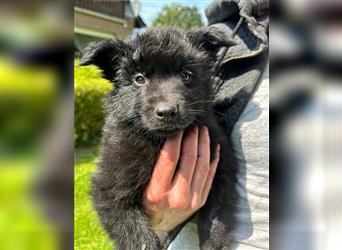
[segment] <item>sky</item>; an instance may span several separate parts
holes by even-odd
[[[196,6],[198,9],[202,17],[202,19],[205,24],[207,23],[206,18],[204,12],[205,8],[213,1],[211,0],[179,0],[174,1],[168,0],[140,0],[140,14],[142,18],[148,26],[149,26],[160,11],[164,5],[166,5],[174,3],[178,3],[185,6]]]

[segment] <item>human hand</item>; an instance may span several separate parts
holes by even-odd
[[[215,155],[213,160],[210,164],[210,139],[207,127],[201,127],[200,129],[196,128],[187,129],[184,133],[182,132],[173,137],[167,139],[161,150],[153,171],[152,175],[144,194],[143,205],[153,227],[157,230],[169,232],[187,219],[200,208],[204,205],[207,199],[217,167],[219,160],[219,145],[217,145]],[[179,166],[176,172],[177,165]]]

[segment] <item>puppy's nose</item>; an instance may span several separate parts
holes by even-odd
[[[178,112],[178,108],[175,106],[163,103],[157,106],[155,111],[158,118],[163,119],[171,118],[175,117]]]

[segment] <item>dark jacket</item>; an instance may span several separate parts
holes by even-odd
[[[236,34],[233,39],[238,43],[235,46],[229,47],[226,52],[223,48],[218,58],[223,57],[218,62],[218,73],[215,79],[217,84],[216,103],[216,110],[222,114],[222,124],[226,129],[229,134],[257,86],[260,78],[268,59],[268,38],[269,16],[269,0],[217,0],[207,7],[205,12],[208,19],[208,25],[217,27],[231,37],[236,27]],[[242,17],[241,25],[237,25]]]

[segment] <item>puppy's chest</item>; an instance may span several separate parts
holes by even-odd
[[[126,166],[127,171],[131,170],[133,174],[134,173],[144,176],[148,176],[152,170],[159,154],[159,152],[163,144],[163,141],[156,142],[150,140],[143,135],[137,134],[129,136],[122,134],[120,139],[116,148],[117,149],[115,153],[118,160]]]

